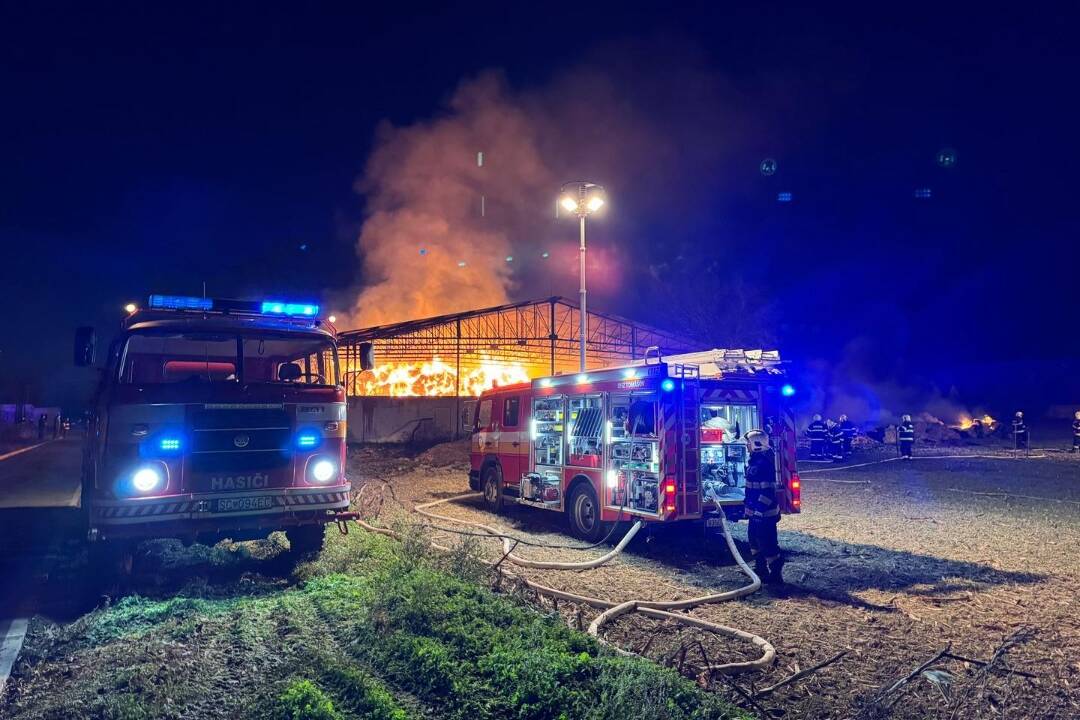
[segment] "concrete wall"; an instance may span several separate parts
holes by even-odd
[[[348,441],[352,442],[385,443],[431,442],[448,440],[463,437],[470,431],[475,398],[402,398],[380,397],[350,397],[347,402]]]

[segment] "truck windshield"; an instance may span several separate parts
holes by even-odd
[[[258,337],[211,333],[133,333],[123,347],[120,381],[129,384],[156,384],[185,382],[236,383],[275,383],[333,385],[337,383],[337,365],[335,348],[329,338],[272,336]]]

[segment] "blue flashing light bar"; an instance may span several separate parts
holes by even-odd
[[[781,387],[781,394],[785,397],[790,397],[796,394],[796,390],[792,384],[786,384]]]
[[[184,296],[160,295],[150,295],[149,304],[150,309],[195,310],[209,311],[213,309],[213,300],[209,298],[205,298]]]
[[[319,306],[315,304],[295,303],[290,303],[275,301],[263,301],[261,304],[261,314],[268,314],[294,316],[313,317],[317,316],[319,310]]]
[[[669,392],[673,390],[675,386],[674,380],[668,378],[661,381],[661,389],[665,392]]]

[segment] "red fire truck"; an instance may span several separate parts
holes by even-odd
[[[318,319],[317,305],[152,295],[147,309],[130,313],[110,347],[95,396],[84,453],[82,503],[88,517],[92,554],[120,569],[130,569],[132,548],[139,540],[167,537],[210,543],[225,537],[240,540],[264,537],[273,530],[285,530],[295,557],[322,548],[323,525],[350,503],[350,486],[345,474],[346,408],[334,333]],[[80,327],[75,342],[76,365],[94,364],[94,329]]]
[[[613,522],[639,519],[654,523],[704,519],[706,526],[719,526],[721,511],[734,521],[742,517],[747,453],[744,435],[750,429],[765,429],[775,452],[781,511],[795,514],[801,510],[801,485],[796,466],[796,436],[793,415],[785,401],[795,390],[787,383],[777,352],[716,350],[661,359],[655,356],[633,365],[536,379],[529,383],[498,387],[484,393],[477,404],[471,448],[470,488],[482,491],[486,507],[499,512],[510,502],[565,513],[573,535],[592,541],[603,538]]]

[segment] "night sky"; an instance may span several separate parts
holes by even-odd
[[[0,397],[9,403],[20,386],[31,387],[32,400],[79,409],[89,376],[69,366],[74,327],[93,323],[106,336],[119,325],[122,304],[158,292],[216,295],[316,297],[333,306],[365,283],[355,245],[365,216],[365,197],[357,190],[382,122],[402,128],[438,116],[459,84],[487,70],[499,70],[514,93],[549,87],[563,73],[582,66],[603,70],[629,106],[660,105],[657,77],[682,90],[687,75],[714,86],[723,112],[683,121],[670,101],[658,116],[671,119],[672,153],[661,177],[594,177],[608,165],[575,167],[580,176],[605,183],[612,195],[610,220],[595,222],[594,246],[628,268],[639,260],[672,284],[701,267],[748,284],[770,304],[777,343],[808,379],[815,364],[844,368],[882,387],[912,387],[999,412],[1080,401],[1078,160],[1074,17],[1013,5],[1009,13],[902,4],[895,15],[873,15],[873,9],[823,11],[780,7],[652,4],[468,5],[423,12],[416,6],[353,3],[350,11],[234,3],[61,5],[8,2],[0,12],[0,285],[6,298],[0,341]],[[598,287],[593,307],[664,324],[652,295],[629,288],[646,276],[626,270],[624,284]],[[575,277],[532,270],[509,293],[516,299],[575,291]],[[955,149],[956,165],[943,169],[935,160],[942,148]],[[550,223],[549,231],[573,240],[574,226]],[[778,160],[775,176],[759,172],[764,158]],[[587,120],[588,99],[569,99]],[[536,199],[545,212],[553,198]]]

